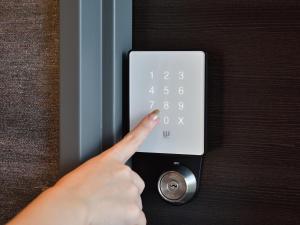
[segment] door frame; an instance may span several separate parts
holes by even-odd
[[[123,133],[123,70],[127,53],[132,47],[132,0],[61,0],[60,3],[60,146],[60,173],[62,175],[71,170],[87,159],[99,153],[103,149],[108,148],[122,137]]]

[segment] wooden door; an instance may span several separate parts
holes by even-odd
[[[157,204],[149,199],[143,202],[149,225],[187,225],[216,224],[228,225],[239,224],[264,225],[269,224],[284,225],[300,223],[300,28],[300,5],[298,0],[281,1],[277,0],[271,1],[263,0],[257,1],[177,0],[134,0],[134,26],[133,45],[135,50],[205,50],[208,54],[208,151],[204,158],[200,191],[191,203],[181,206],[171,206],[166,203]]]

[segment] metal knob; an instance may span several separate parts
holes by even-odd
[[[168,202],[175,204],[183,204],[190,200],[194,195],[196,193],[197,185],[197,181],[195,176],[191,170],[183,166],[179,165],[173,168],[169,171],[165,172],[159,177],[158,184],[158,191],[162,198]]]

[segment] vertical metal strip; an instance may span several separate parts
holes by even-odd
[[[103,97],[104,95],[103,101],[103,148],[106,149],[116,142],[122,137],[123,124],[123,107],[122,103],[123,87],[123,71],[125,59],[128,52],[132,47],[132,0],[103,0],[103,13],[104,17],[103,28],[103,65]]]
[[[123,118],[122,95],[123,69],[124,57],[131,48],[132,44],[132,0],[75,0],[71,1],[65,0],[60,0],[60,49],[61,53],[60,58],[60,134],[60,169],[62,174],[72,169],[85,160],[98,153],[104,148],[107,148],[117,141],[122,135]]]
[[[79,85],[80,95],[80,118],[80,161],[83,161],[98,153],[99,153],[101,147],[102,113],[102,78],[103,74],[101,72],[103,66],[102,61],[102,41],[101,27],[103,26],[102,21],[102,5],[100,0],[80,0],[80,43],[79,47],[80,57],[80,67],[79,76],[80,80]]]

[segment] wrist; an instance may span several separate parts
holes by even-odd
[[[45,195],[44,199],[50,206],[55,208],[56,210],[55,214],[60,216],[60,219],[67,222],[64,224],[81,225],[88,225],[88,220],[87,216],[88,214],[87,207],[84,202],[84,201],[74,194],[72,194],[72,191],[68,190],[63,187],[59,186],[53,186],[44,192],[42,195]]]

